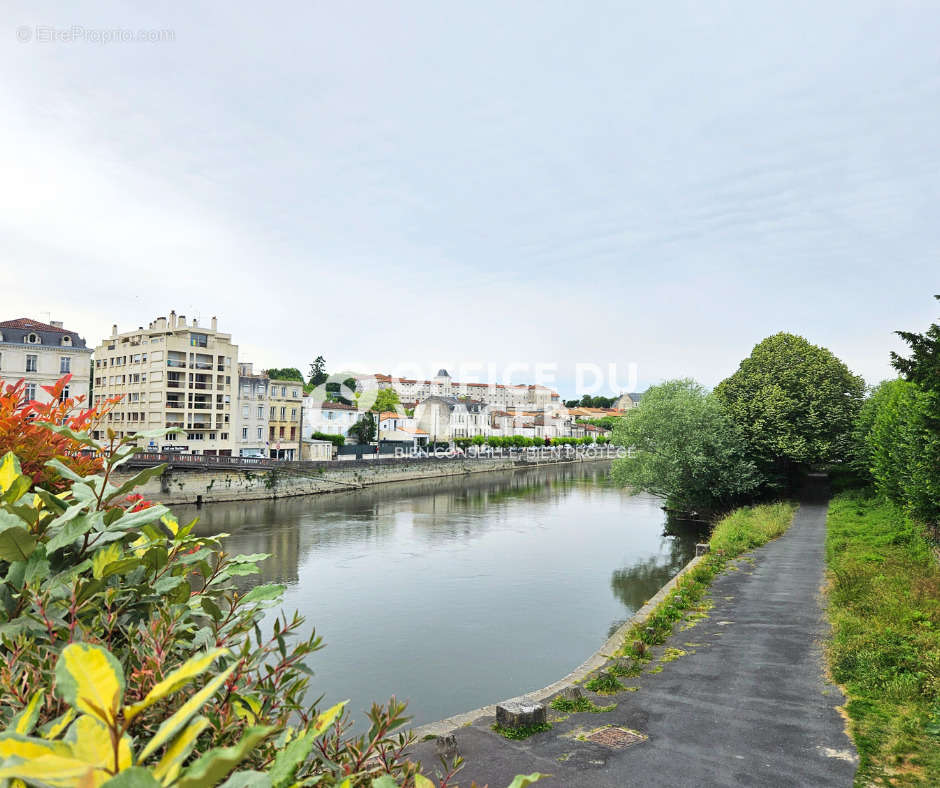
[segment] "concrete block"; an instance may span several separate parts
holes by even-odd
[[[710,552],[710,544],[706,543],[699,543],[695,545],[695,556],[698,557],[706,554]]]
[[[565,687],[562,692],[562,697],[568,700],[576,701],[584,697],[580,687],[571,686],[569,687]]]
[[[512,702],[508,701],[496,706],[496,716],[497,724],[505,728],[519,728],[544,724],[547,720],[546,708],[544,704],[531,702]]]

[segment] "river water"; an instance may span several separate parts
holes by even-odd
[[[645,495],[631,496],[606,481],[610,463],[592,463],[379,486],[351,493],[204,506],[199,512],[201,533],[229,532],[225,548],[232,553],[270,553],[258,582],[286,583],[285,611],[299,610],[326,641],[326,648],[312,655],[312,701],[323,692],[325,705],[348,698],[355,719],[374,700],[407,699],[416,726],[548,685],[576,667],[692,557],[697,534],[668,524],[659,500]],[[193,507],[180,507],[180,517],[197,514]]]

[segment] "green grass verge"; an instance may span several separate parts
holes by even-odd
[[[826,559],[830,570],[829,615],[833,631],[828,653],[833,680],[845,687],[850,729],[860,756],[856,785],[940,785],[940,569],[922,529],[892,504],[860,492],[846,492],[835,497],[830,504],[827,525]]]
[[[638,640],[648,645],[663,644],[672,632],[674,625],[688,613],[696,620],[706,617],[705,611],[711,606],[705,596],[710,583],[722,570],[727,562],[749,549],[762,545],[785,532],[796,510],[796,504],[788,501],[739,508],[720,520],[713,530],[710,542],[711,552],[693,569],[681,577],[676,586],[645,621],[635,625],[626,635],[621,653],[634,658],[639,665],[639,655],[634,652],[633,643]]]
[[[602,674],[585,683],[584,687],[589,690],[601,694],[614,694],[625,689],[624,685],[616,678],[612,675]]]

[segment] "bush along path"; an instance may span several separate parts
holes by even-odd
[[[455,731],[456,744],[467,763],[463,777],[496,786],[516,772],[533,770],[554,775],[542,784],[599,788],[606,786],[851,785],[858,760],[839,711],[843,700],[838,688],[826,681],[822,647],[827,634],[822,607],[826,505],[807,501],[797,510],[789,503],[739,509],[716,526],[710,542],[711,552],[684,576],[648,618],[627,633],[621,651],[577,685],[546,699],[548,729],[539,725],[524,739],[508,739],[493,730],[494,719],[485,716]],[[413,755],[426,762],[434,751],[435,741],[417,743]]]
[[[829,653],[833,679],[846,687],[850,728],[860,754],[858,785],[940,786],[940,568],[926,536],[926,529],[905,515],[899,506],[864,492],[854,491],[838,495],[831,503],[828,516],[827,561],[831,571],[828,610],[833,629]]]

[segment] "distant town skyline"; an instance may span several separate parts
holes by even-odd
[[[521,363],[558,365],[554,389],[573,399],[576,364],[637,366],[637,389],[677,376],[714,386],[767,335],[789,330],[831,350],[871,384],[893,375],[888,352],[905,348],[892,331],[921,329],[935,319],[940,247],[940,152],[934,138],[940,115],[940,6],[931,4],[775,2],[703,6],[680,3],[499,3],[303,4],[270,25],[258,25],[256,6],[235,3],[222,16],[210,5],[134,8],[118,3],[11,3],[0,27],[0,170],[0,251],[3,261],[3,317],[61,321],[94,347],[116,324],[126,332],[174,309],[207,323],[213,315],[257,368],[307,365],[322,353],[331,371],[393,372],[406,363],[426,370]],[[151,40],[104,40],[100,32],[170,30]]]

